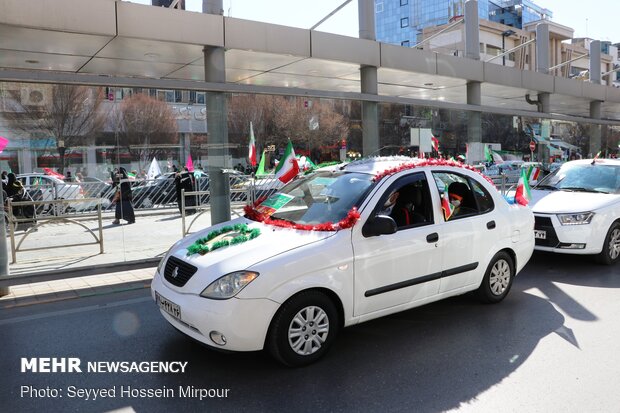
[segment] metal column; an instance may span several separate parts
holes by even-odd
[[[232,168],[229,151],[227,124],[227,99],[225,93],[217,92],[208,92],[206,96],[208,139],[207,171],[209,175],[209,182],[211,213],[211,221],[214,225],[231,219],[230,193],[228,177],[222,170]],[[203,50],[204,55],[205,77],[205,82],[214,82],[225,83],[226,79],[225,68],[225,50],[221,47],[205,46]],[[203,13],[223,15],[223,0],[203,0]]]
[[[590,124],[589,127],[590,134],[589,151],[592,157],[594,156],[601,150],[602,126],[597,124]],[[602,101],[591,101],[590,104],[590,117],[593,119],[601,119],[601,111]]]
[[[379,149],[378,103],[374,102],[362,101],[362,125],[363,147],[363,155],[366,156],[376,153]],[[375,27],[374,0],[358,0],[358,7],[359,31],[359,38],[376,41]],[[361,82],[361,93],[377,95],[378,89],[377,68],[373,66],[363,66],[360,68]]]
[[[471,59],[480,60],[479,32],[478,4],[478,0],[468,0],[465,4],[465,56]],[[482,142],[481,111],[468,111],[468,117],[467,134],[468,142]],[[467,84],[467,104],[481,106],[481,82],[469,81]]]

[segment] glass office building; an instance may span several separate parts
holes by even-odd
[[[489,2],[489,20],[517,28],[523,28],[523,25],[538,20],[550,20],[552,17],[552,11],[541,7],[528,0],[496,0]]]
[[[464,15],[465,0],[375,0],[376,36],[378,41],[410,47],[420,41],[422,30],[427,27],[447,24]],[[479,18],[493,21],[515,27],[522,28],[522,24],[541,19],[550,19],[552,15],[549,10],[542,8],[527,0],[478,0],[478,12]]]

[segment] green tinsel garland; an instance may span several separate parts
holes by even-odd
[[[246,224],[237,224],[233,226],[226,226],[208,233],[206,237],[200,238],[198,240],[188,247],[187,256],[192,255],[197,253],[203,255],[217,249],[228,246],[239,244],[254,239],[260,235],[260,229],[256,228],[250,230]],[[221,240],[216,242],[209,248],[208,242],[221,235],[223,235],[230,232],[239,232],[239,235],[230,240]]]

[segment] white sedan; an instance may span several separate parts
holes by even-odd
[[[165,319],[181,332],[212,347],[237,351],[268,349],[275,358],[287,365],[296,366],[314,362],[326,352],[339,329],[448,297],[474,291],[482,301],[494,303],[503,300],[510,290],[514,277],[530,259],[534,245],[534,219],[530,208],[508,204],[493,185],[481,174],[454,162],[403,158],[372,158],[349,164],[338,170],[316,172],[293,181],[259,205],[246,207],[246,216],[213,226],[177,242],[161,261],[152,283],[152,295]]]
[[[604,264],[614,264],[620,260],[620,160],[606,159],[590,160],[569,161],[539,182],[532,190],[532,206],[536,222],[535,230],[536,250],[573,254],[596,254],[598,261]]]

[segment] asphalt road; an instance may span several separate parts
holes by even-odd
[[[318,411],[387,412],[433,412],[454,410],[468,412],[620,412],[620,393],[617,386],[620,375],[620,299],[620,268],[598,266],[585,258],[536,254],[515,282],[507,299],[499,305],[482,305],[469,296],[458,297],[345,329],[339,336],[328,356],[318,363],[298,370],[282,367],[262,352],[235,354],[214,352],[185,338],[164,322],[146,290],[127,292],[13,309],[1,313],[0,408],[3,412],[103,412],[118,409],[139,412],[212,411],[292,412]],[[46,373],[20,372],[21,357],[78,357],[84,370],[88,361],[173,361],[188,362],[184,373]],[[120,391],[161,389],[174,397],[123,396]],[[113,389],[114,397],[92,399],[78,389]],[[205,389],[205,398],[179,394],[181,389]]]

